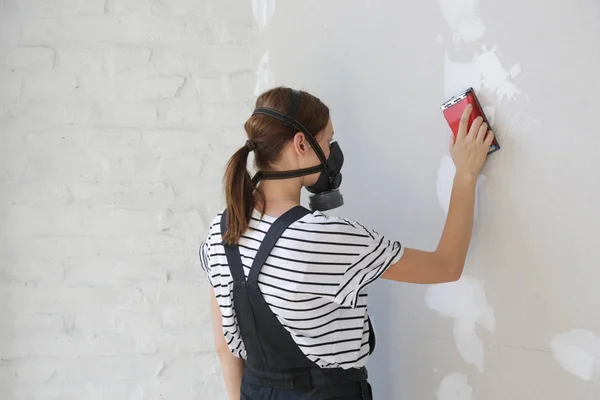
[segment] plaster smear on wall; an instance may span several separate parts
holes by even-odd
[[[456,372],[454,372],[443,378],[436,393],[437,400],[471,400],[473,392],[472,388],[468,383],[468,378],[463,374]]]
[[[274,13],[275,7],[275,0],[252,0],[252,6],[254,17],[258,24],[259,28],[261,32],[268,26],[272,17]]]
[[[592,332],[582,329],[574,329],[554,336],[551,342],[551,346],[555,358],[562,368],[574,375],[585,381],[592,381],[596,373],[600,374],[600,336],[596,335]]]
[[[269,51],[267,50],[264,54],[259,62],[257,69],[257,77],[254,94],[258,96],[265,91],[274,87],[275,78],[273,73],[270,67],[269,60]]]
[[[477,10],[478,0],[441,0],[441,8],[445,19],[453,31],[453,39],[454,43],[465,42],[473,42],[480,38],[484,35],[486,28],[482,21],[477,14]]]
[[[484,282],[473,277],[463,275],[459,281],[450,283],[430,286],[426,292],[425,301],[428,307],[444,316],[454,319],[453,335],[459,353],[465,362],[476,366],[481,373],[484,369],[484,361],[483,342],[478,336],[476,330],[477,324],[491,332],[495,332],[495,321],[494,310],[487,302],[484,287]]]
[[[447,154],[441,158],[437,178],[437,194],[440,205],[446,213],[448,213],[451,196],[456,169],[451,156]],[[474,217],[476,220],[478,216],[479,200],[480,194],[479,194],[481,186],[483,185],[486,179],[484,175],[479,175],[476,186],[476,192],[474,212]]]
[[[478,93],[481,91],[488,91],[494,94],[498,101],[509,100],[518,94],[522,93],[510,80],[515,78],[521,71],[520,66],[517,64],[506,70],[496,53],[496,49],[487,50],[484,46],[481,53],[476,53],[471,63],[452,62],[446,52],[445,56],[444,79],[444,89],[445,97],[449,98],[471,86]]]

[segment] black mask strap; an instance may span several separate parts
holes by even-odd
[[[316,166],[298,170],[288,171],[259,171],[253,176],[252,180],[255,184],[262,180],[270,180],[287,179],[299,177],[309,175],[323,171],[325,168],[322,164]]]
[[[301,96],[299,91],[297,90],[292,90],[291,92],[291,96],[290,103],[287,114],[292,120],[297,120],[298,110],[299,112],[300,100]]]
[[[290,104],[286,115],[276,110],[263,107],[255,109],[254,114],[266,115],[282,121],[287,126],[297,131],[303,132],[309,143],[317,155],[321,163],[320,165],[303,169],[291,171],[260,171],[251,179],[255,184],[262,180],[286,179],[299,177],[313,174],[325,170],[328,166],[326,157],[317,141],[310,131],[301,123],[297,120],[297,116],[299,109],[301,96],[299,91],[292,90],[291,95]]]
[[[260,114],[269,116],[280,120],[287,126],[304,133],[311,146],[317,155],[324,168],[327,168],[327,160],[320,146],[310,131],[301,123],[296,119],[299,109],[301,96],[299,91],[295,90],[291,90],[291,96],[290,103],[287,114],[280,113],[279,111],[269,108],[261,107],[254,110],[253,114]]]

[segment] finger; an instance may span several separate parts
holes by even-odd
[[[468,126],[469,119],[472,112],[472,106],[470,103],[465,109],[461,117],[460,124],[459,122],[459,127],[456,140],[459,140],[464,139],[467,134]]]
[[[470,137],[475,138],[483,122],[483,118],[481,116],[476,118],[471,126],[469,131],[466,136]]]
[[[452,135],[451,133],[449,141],[449,146],[450,148],[454,147],[454,146],[456,142],[456,138],[453,133]]]
[[[484,122],[479,129],[476,136],[477,140],[477,141],[482,142],[484,141],[486,134],[488,130],[488,124]]]
[[[495,136],[493,132],[494,131],[489,130],[486,135],[484,143],[489,146],[491,146],[494,140]]]

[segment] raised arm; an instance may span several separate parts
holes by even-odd
[[[476,180],[485,160],[494,136],[482,119],[478,117],[467,132],[468,119],[473,109],[469,106],[463,114],[456,140],[452,141],[450,149],[456,167],[456,171],[449,209],[444,229],[436,250],[432,252],[406,248],[403,257],[389,268],[382,277],[386,279],[405,282],[429,284],[455,281],[459,279],[463,270],[472,233]]]

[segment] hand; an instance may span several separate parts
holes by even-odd
[[[456,168],[456,176],[476,179],[483,166],[494,137],[493,131],[488,130],[488,125],[484,122],[482,117],[476,118],[467,132],[469,118],[472,112],[473,107],[469,104],[463,113],[456,138],[452,135],[450,148],[450,152]]]

